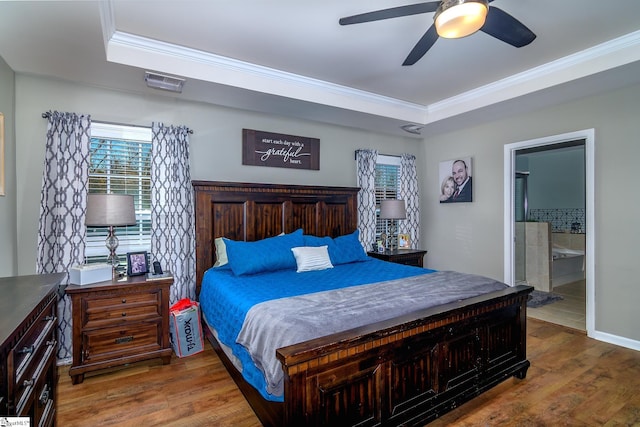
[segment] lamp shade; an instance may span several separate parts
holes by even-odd
[[[404,200],[390,199],[381,201],[380,218],[383,219],[406,219],[406,209]]]
[[[135,225],[136,221],[133,196],[129,195],[111,194],[88,194],[85,222],[85,226],[120,226]]]
[[[434,16],[436,29],[439,36],[445,38],[461,38],[474,33],[480,29],[484,24],[488,10],[488,0],[444,0],[438,8]]]

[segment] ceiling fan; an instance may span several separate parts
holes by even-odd
[[[494,6],[487,5],[494,0],[444,0],[426,2],[379,10],[346,17],[339,19],[339,25],[349,25],[382,20],[425,13],[436,12],[434,16],[434,23],[416,44],[405,60],[402,65],[406,66],[413,65],[425,55],[428,50],[432,47],[439,37],[458,38],[472,34],[479,30],[517,48],[530,44],[537,37],[532,31],[511,15]]]

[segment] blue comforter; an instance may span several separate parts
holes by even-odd
[[[230,348],[242,364],[242,374],[246,381],[259,391],[265,399],[273,401],[283,401],[283,396],[275,396],[268,393],[263,373],[253,363],[251,357],[244,347],[235,342],[243,325],[247,312],[256,304],[271,300],[324,291],[415,276],[434,272],[431,270],[391,263],[371,258],[366,261],[338,265],[331,269],[298,273],[294,270],[284,270],[245,276],[235,276],[229,267],[210,268],[204,275],[199,299],[202,312],[208,324],[216,329],[219,341]]]

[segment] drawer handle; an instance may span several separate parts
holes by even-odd
[[[115,343],[117,344],[121,344],[131,342],[135,339],[134,338],[133,336],[125,336],[127,337],[123,337],[115,339]]]
[[[128,301],[124,298],[122,300],[123,305],[124,304]]]
[[[28,347],[24,346],[22,349],[18,351],[18,354],[28,354],[33,353],[33,352],[35,349],[35,345],[32,345]]]
[[[33,386],[35,382],[34,379],[30,379],[32,380],[24,380],[23,385],[23,387],[28,387]]]
[[[39,398],[40,404],[44,406],[48,401],[50,392],[48,383],[46,384],[44,389],[41,394]]]
[[[125,317],[126,316],[126,312],[122,312],[122,317]]]

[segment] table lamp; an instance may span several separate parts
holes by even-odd
[[[117,268],[119,264],[119,260],[116,252],[119,242],[117,237],[115,236],[114,227],[121,226],[135,225],[136,221],[133,196],[129,195],[113,194],[99,194],[93,193],[88,195],[87,204],[87,210],[85,220],[85,225],[95,227],[109,227],[108,235],[106,239],[105,244],[109,252],[107,263],[111,265],[113,270],[113,277],[117,278]]]
[[[396,221],[399,220],[406,219],[406,209],[404,200],[391,199],[381,201],[380,214],[380,219],[390,220],[391,224],[389,228],[390,238],[390,250],[394,251],[394,242],[397,242],[397,236]]]

